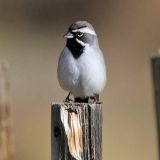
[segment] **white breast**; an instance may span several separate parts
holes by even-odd
[[[67,47],[65,47],[60,57],[58,67],[58,79],[60,84],[63,89],[70,91],[75,97],[79,97],[92,96],[95,94],[99,94],[103,89],[105,85],[106,81],[106,74],[105,65],[102,53],[101,52],[98,48],[94,49],[90,48],[90,46],[86,46],[83,54],[77,59],[74,58]]]
[[[76,62],[72,55],[70,51],[67,47],[65,47],[60,56],[59,60],[57,73],[58,75],[58,79],[61,86],[64,90],[66,90],[70,91],[77,86],[78,81],[79,77],[79,70],[77,66]]]

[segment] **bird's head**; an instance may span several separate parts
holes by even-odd
[[[88,45],[92,45],[97,43],[97,36],[94,29],[92,25],[86,21],[78,21],[74,23],[70,25],[70,26],[67,32],[64,36],[66,39],[67,37],[67,41],[71,41],[79,44],[84,47],[84,46]]]

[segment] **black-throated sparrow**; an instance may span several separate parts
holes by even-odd
[[[69,95],[67,96],[66,101],[69,101],[69,97],[70,93],[74,96],[75,100],[75,102],[88,102],[88,98],[93,98],[97,101],[99,101],[99,93],[104,89],[106,81],[106,73],[105,64],[104,60],[103,55],[99,47],[98,40],[97,36],[94,29],[92,25],[86,21],[78,21],[70,25],[67,33],[63,36],[68,39],[67,40],[66,46],[64,48],[60,56],[57,70],[58,78],[61,87],[65,90],[69,91]]]

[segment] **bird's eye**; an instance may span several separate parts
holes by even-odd
[[[81,32],[79,32],[77,33],[78,37],[82,37],[83,35],[83,33]]]

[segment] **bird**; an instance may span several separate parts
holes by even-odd
[[[66,44],[60,55],[58,63],[57,71],[57,75],[59,83],[62,89],[63,89],[69,92],[68,96],[66,97],[65,101],[68,102],[73,101],[70,99],[70,95],[74,95],[74,102],[85,103],[93,102],[94,103],[99,102],[99,95],[103,90],[106,84],[106,67],[104,57],[102,52],[99,46],[98,39],[97,35],[92,25],[87,21],[76,21],[70,25],[67,32],[64,36],[66,39]]]

